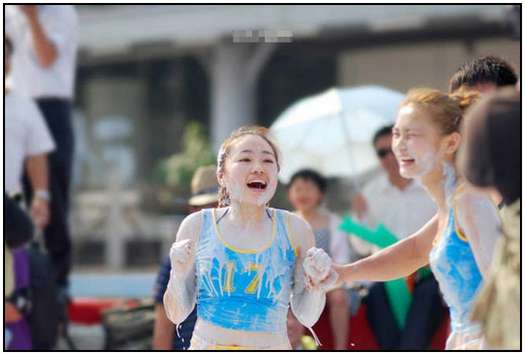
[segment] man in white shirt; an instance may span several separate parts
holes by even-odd
[[[391,140],[390,133],[378,137],[374,144],[375,149],[384,171],[366,184],[361,193],[354,197],[352,204],[352,209],[357,215],[359,221],[374,229],[380,222],[399,239],[403,239],[418,230],[433,217],[436,211],[435,205],[422,186],[415,181],[403,178],[399,173],[397,162],[391,150],[390,145]],[[379,249],[375,246],[353,237],[352,243],[360,254],[367,255]]]
[[[352,208],[361,223],[375,229],[378,224],[382,224],[400,240],[417,231],[436,214],[436,208],[434,203],[421,185],[415,181],[403,178],[399,173],[398,163],[391,150],[392,132],[392,126],[386,126],[377,131],[373,139],[373,145],[384,172],[371,181],[364,187],[362,194],[358,194],[352,201]],[[386,292],[384,283],[375,283],[371,288],[366,300],[367,304],[368,319],[381,348],[390,350],[399,349],[407,350],[412,349],[423,350],[427,349],[432,336],[441,322],[445,310],[442,305],[438,285],[431,274],[422,279],[416,279],[412,296],[412,301],[404,329],[399,329],[393,315]],[[365,256],[378,250],[377,247],[360,240],[353,236],[351,242],[355,250]]]
[[[47,159],[47,154],[54,150],[55,146],[42,116],[36,105],[32,100],[12,91],[9,87],[5,87],[4,96],[5,120],[4,118],[5,130],[5,160],[4,191],[9,195],[15,195],[22,192],[21,184],[24,165],[32,187],[35,192],[30,205],[30,210],[35,226],[40,229],[45,227],[49,220],[48,164]],[[12,47],[9,37],[4,40],[4,70],[7,76],[10,70]]]
[[[63,290],[67,289],[68,277],[71,267],[71,240],[67,219],[69,207],[69,193],[72,169],[74,141],[71,117],[71,106],[73,98],[77,45],[77,15],[72,5],[8,5],[5,10],[5,30],[13,41],[15,50],[13,56],[13,68],[11,82],[14,91],[35,100],[42,114],[56,144],[56,149],[49,157],[50,215],[50,221],[44,232],[45,245],[57,272],[57,282]],[[26,182],[26,197],[31,198],[32,190]]]

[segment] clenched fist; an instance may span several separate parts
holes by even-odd
[[[323,249],[312,247],[307,251],[306,256],[303,262],[303,267],[306,275],[312,279],[316,283],[317,283],[325,279],[329,274],[332,262],[331,258],[328,255]]]
[[[307,251],[306,256],[303,262],[303,266],[307,279],[307,285],[312,288],[318,286],[325,290],[329,289],[335,285],[338,275],[332,268],[332,260],[323,249],[312,247]]]
[[[191,269],[194,263],[195,255],[195,246],[193,241],[188,239],[183,240],[179,241],[173,243],[169,255],[172,269],[176,275],[185,276]]]

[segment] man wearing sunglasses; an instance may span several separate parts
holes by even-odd
[[[382,224],[398,238],[404,238],[419,230],[434,215],[436,210],[433,202],[420,184],[410,179],[405,179],[400,175],[398,163],[391,149],[392,137],[392,125],[380,128],[373,137],[372,143],[382,168],[381,173],[366,184],[362,190],[352,201],[352,210],[361,223],[373,229]],[[385,350],[427,350],[432,336],[442,321],[445,310],[441,304],[439,288],[432,274],[423,278],[415,278],[411,304],[408,312],[404,329],[400,329],[396,321],[388,299],[384,283],[377,283],[373,284],[366,299],[368,320],[381,348]],[[355,249],[364,256],[375,252],[379,248],[353,237],[351,242]]]

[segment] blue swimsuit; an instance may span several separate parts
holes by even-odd
[[[431,268],[439,284],[441,291],[446,302],[450,309],[452,331],[458,333],[471,332],[475,333],[479,331],[478,325],[470,321],[470,315],[475,299],[476,294],[479,289],[482,282],[482,277],[474,257],[473,252],[468,241],[456,226],[454,208],[450,209],[447,228],[441,238],[437,240],[430,253],[429,259]]]
[[[216,222],[215,210],[207,209],[203,211],[203,222],[196,257],[197,287],[198,291],[197,302],[197,313],[198,317],[218,326],[230,329],[258,332],[286,332],[286,323],[296,257],[287,229],[285,210],[269,209],[273,225],[271,242],[259,250],[244,250],[236,248],[223,240]]]

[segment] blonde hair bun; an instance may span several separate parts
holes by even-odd
[[[433,122],[440,127],[443,134],[449,134],[453,132],[459,132],[462,118],[465,110],[478,100],[480,94],[476,91],[472,90],[461,89],[453,94],[447,94],[436,89],[426,88],[415,88],[409,90],[405,98],[400,105],[401,107],[412,104],[422,107],[430,112],[430,116]]]
[[[477,102],[480,97],[480,93],[476,90],[461,88],[461,89],[449,95],[451,99],[455,101],[464,113],[467,108],[469,108],[473,103]]]

